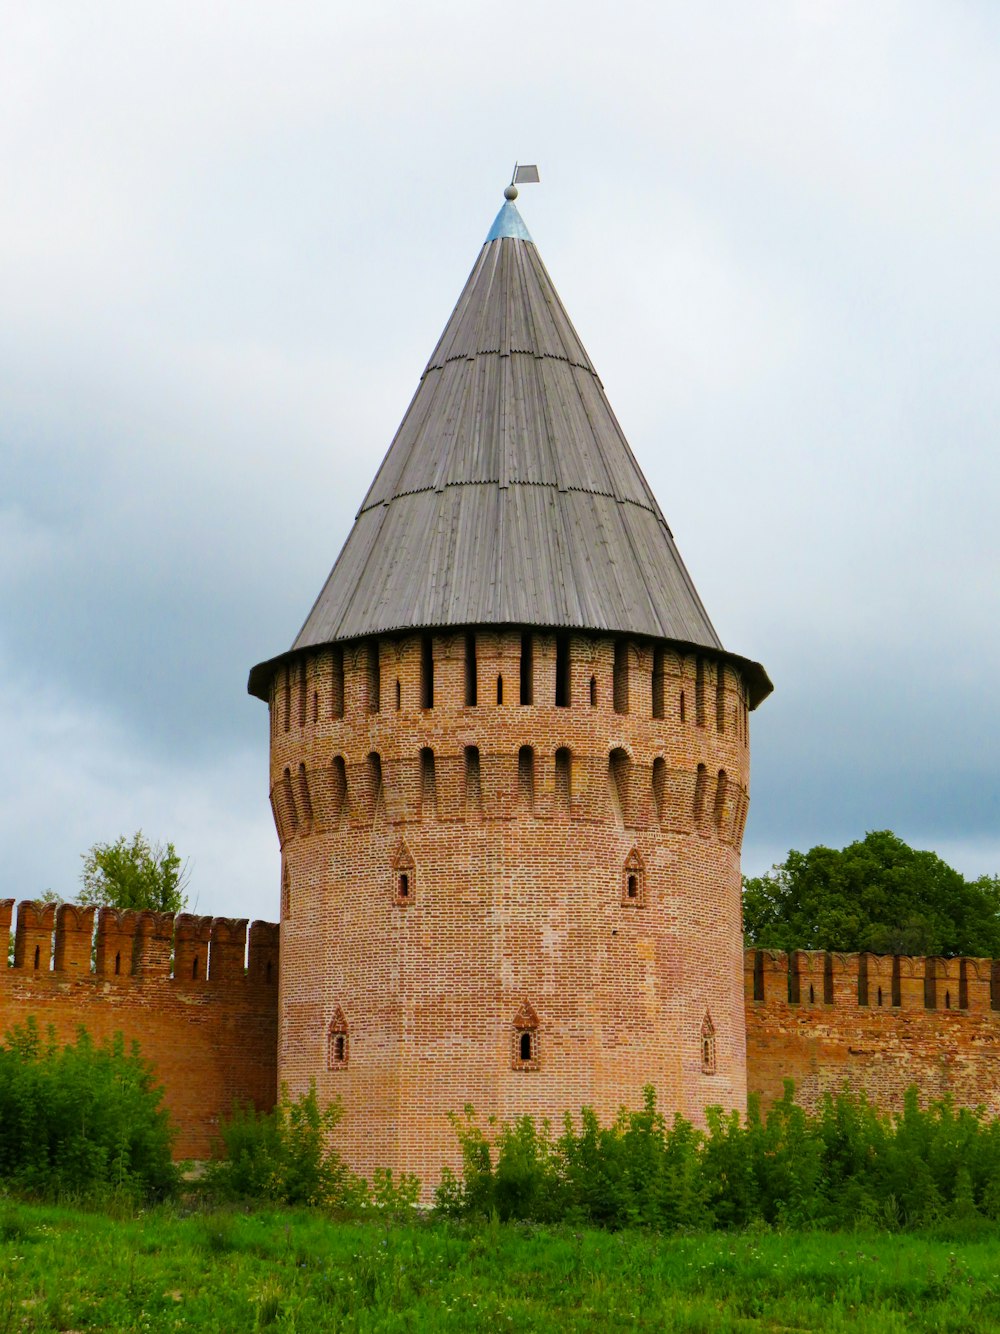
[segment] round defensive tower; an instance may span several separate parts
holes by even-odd
[[[315,1078],[322,1099],[341,1096],[346,1112],[337,1140],[352,1168],[369,1175],[376,1166],[417,1172],[428,1190],[460,1155],[446,1115],[471,1103],[479,1115],[551,1117],[591,1104],[606,1119],[653,1083],[663,1106],[703,1124],[706,1106],[745,1107],[746,1083],[739,855],[748,802],[748,714],[772,689],[762,666],[724,650],[509,192],[329,578],[290,651],[252,668],[249,690],[270,704],[270,793],[282,852],[279,1077],[296,1096]]]

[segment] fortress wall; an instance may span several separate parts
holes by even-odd
[[[788,955],[779,951],[749,950],[745,952],[745,990],[749,1092],[759,1092],[765,1107],[781,1095],[785,1077],[794,1079],[799,1102],[814,1107],[823,1093],[848,1085],[889,1110],[900,1110],[906,1088],[915,1084],[926,1101],[950,1094],[958,1105],[985,1107],[991,1115],[1000,1115],[1000,962],[983,959],[918,958],[798,951]]]
[[[97,1041],[121,1031],[127,1043],[137,1041],[165,1090],[165,1105],[179,1130],[174,1156],[197,1159],[210,1157],[220,1119],[229,1115],[234,1099],[266,1110],[275,1104],[277,1074],[278,927],[255,921],[248,930],[246,920],[100,910],[92,908],[22,902],[16,909],[14,965],[8,967],[6,949],[0,964],[0,1034],[34,1015],[43,1031],[51,1023],[59,1041],[71,1041],[82,1024]],[[0,900],[0,941],[6,941],[12,924],[14,901]]]

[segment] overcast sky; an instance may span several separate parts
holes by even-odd
[[[522,189],[520,207],[726,646],[766,664],[777,688],[752,719],[753,782],[744,867],[758,873],[788,851],[890,828],[972,874],[1000,872],[1000,630],[997,539],[1000,264],[1000,5],[965,2],[508,3],[96,3],[0,2],[0,848],[0,897],[77,892],[81,851],[139,827],[189,856],[198,912],[276,917],[279,855],[267,800],[267,710],[244,692],[250,665],[287,649],[323,583],[496,212],[514,160],[539,162],[543,183]]]

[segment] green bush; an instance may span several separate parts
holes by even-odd
[[[171,1158],[172,1129],[161,1103],[162,1090],[155,1085],[151,1066],[141,1058],[136,1044],[127,1052],[121,1034],[97,1046],[81,1026],[75,1043],[58,1046],[51,1027],[44,1042],[33,1017],[8,1032],[0,1045],[0,1179],[9,1189],[48,1198],[100,1199],[116,1194],[135,1200],[161,1199],[176,1191],[179,1176]]]
[[[291,1205],[327,1204],[345,1206],[356,1203],[365,1185],[352,1175],[328,1140],[344,1113],[339,1098],[321,1109],[313,1081],[308,1091],[292,1102],[283,1086],[281,1099],[272,1111],[265,1113],[237,1105],[230,1120],[220,1128],[226,1157],[212,1165],[206,1179],[207,1186],[225,1198],[267,1201]]]
[[[593,1109],[584,1108],[577,1122],[567,1116],[563,1133],[554,1140],[546,1123],[539,1129],[531,1118],[480,1127],[471,1108],[453,1119],[462,1154],[461,1177],[445,1172],[435,1200],[444,1214],[544,1222],[583,1222],[612,1228],[647,1227],[670,1231],[767,1226],[792,1230],[875,1225],[889,1230],[1000,1219],[1000,1121],[943,1100],[921,1109],[914,1089],[907,1094],[903,1112],[896,1119],[875,1109],[864,1097],[846,1092],[827,1096],[812,1115],[795,1103],[791,1081],[765,1117],[751,1097],[746,1118],[711,1108],[705,1133],[677,1115],[669,1125],[658,1111],[653,1088],[646,1088],[641,1110],[622,1110],[610,1126],[601,1126]]]

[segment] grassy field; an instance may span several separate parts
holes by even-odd
[[[462,1225],[420,1220],[402,1226],[334,1221],[317,1212],[191,1213],[165,1209],[124,1217],[0,1201],[0,1334],[31,1330],[196,1331],[472,1331],[738,1330],[993,1331],[1000,1327],[1000,1238],[993,1231],[971,1239],[883,1234],[712,1234],[680,1238],[513,1225]]]

